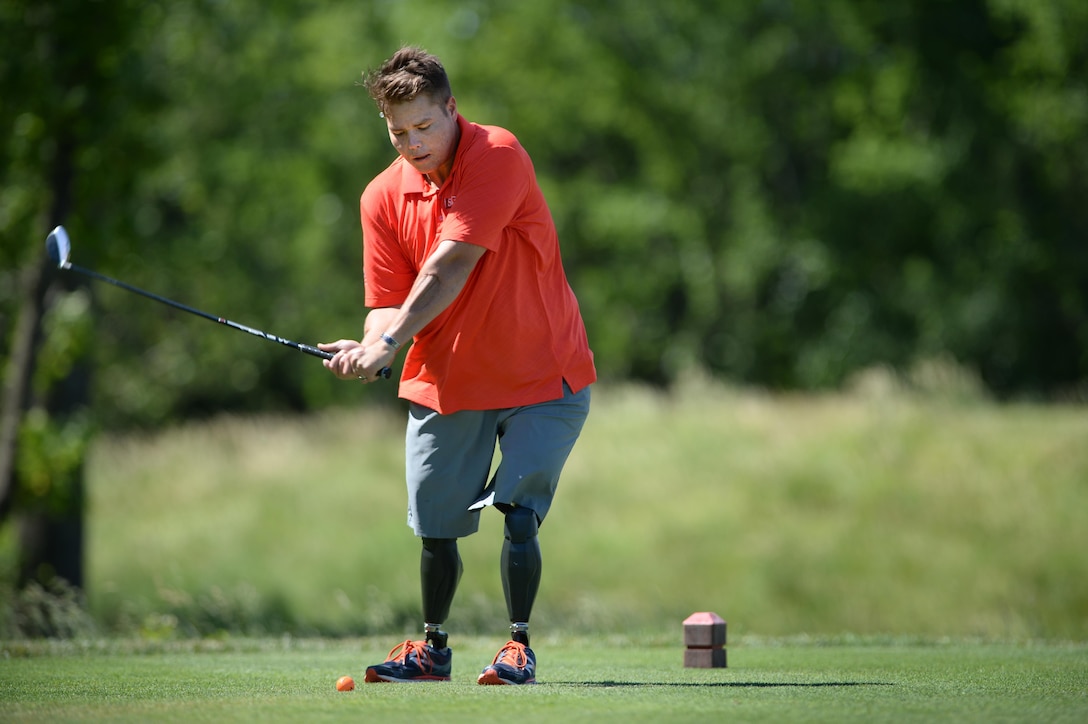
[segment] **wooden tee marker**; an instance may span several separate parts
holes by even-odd
[[[726,621],[714,612],[696,612],[683,621],[685,650],[684,657],[684,666],[691,668],[727,668],[726,645]]]

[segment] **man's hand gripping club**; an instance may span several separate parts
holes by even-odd
[[[359,341],[341,339],[336,342],[317,344],[319,349],[335,353],[334,357],[322,363],[342,380],[356,378],[367,383],[381,376],[388,377],[390,367],[402,342],[412,338],[447,308],[459,295],[480,258],[486,253],[486,248],[472,244],[444,239],[422,267],[405,302],[401,306],[373,309],[366,317],[363,340]]]

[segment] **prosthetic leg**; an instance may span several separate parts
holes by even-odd
[[[446,648],[448,636],[440,627],[447,617],[463,570],[463,565],[459,553],[456,539],[423,538],[420,567],[423,611],[426,641],[439,650]]]
[[[393,649],[385,662],[366,668],[365,680],[369,682],[449,681],[452,663],[452,652],[447,645],[448,635],[439,628],[448,615],[462,570],[456,539],[433,539],[423,538],[420,569],[425,631],[425,642],[408,640]]]
[[[535,511],[524,507],[512,507],[505,510],[505,539],[502,550],[501,561],[502,582],[511,624],[511,640],[527,645],[529,641],[528,623],[539,586],[542,568],[542,559],[537,535],[539,523]]]

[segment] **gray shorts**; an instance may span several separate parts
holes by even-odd
[[[573,394],[564,383],[564,398],[533,405],[491,411],[463,411],[444,416],[422,405],[410,403],[406,440],[406,475],[408,494],[408,524],[417,536],[432,538],[461,538],[478,531],[480,510],[490,505],[514,505],[531,508],[542,522],[549,510],[563,468],[588,415],[590,399],[589,387]],[[493,476],[488,480],[497,445],[502,456]]]

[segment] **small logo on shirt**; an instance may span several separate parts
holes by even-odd
[[[445,199],[444,205],[447,210],[451,209],[456,199],[456,196],[452,196]]]

